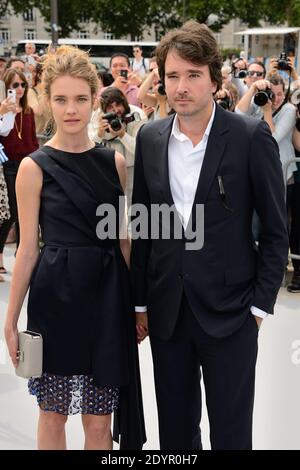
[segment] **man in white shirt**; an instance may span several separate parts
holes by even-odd
[[[136,45],[134,46],[133,47],[133,51],[134,59],[132,63],[132,68],[133,72],[137,74],[142,78],[148,73],[149,69],[149,63],[148,59],[145,59],[142,54],[142,49],[140,46]]]
[[[165,88],[169,104],[176,112],[176,116],[148,124],[140,129],[137,139],[133,197],[133,206],[146,207],[149,215],[138,239],[134,230],[131,268],[134,286],[138,342],[142,341],[149,331],[153,358],[161,450],[189,450],[201,448],[200,420],[201,416],[201,394],[200,381],[202,368],[210,426],[211,449],[252,449],[252,425],[258,328],[266,315],[272,312],[287,260],[288,242],[286,224],[283,179],[277,146],[266,123],[229,113],[214,103],[213,96],[222,84],[222,61],[213,33],[205,26],[189,20],[181,29],[169,32],[157,46],[156,55],[160,76]],[[251,223],[254,208],[260,214],[263,224],[259,253],[255,248],[252,238]],[[154,219],[151,210],[158,205],[164,208],[164,214]],[[149,226],[148,236],[155,224],[159,237],[145,236],[145,227]],[[199,232],[203,243],[196,243]],[[166,217],[166,208],[170,209],[170,217]],[[178,222],[182,224],[180,233]]]

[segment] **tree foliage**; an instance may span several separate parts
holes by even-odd
[[[144,32],[154,27],[159,34],[163,34],[167,30],[179,26],[186,19],[193,18],[210,26],[213,30],[218,31],[233,18],[239,18],[250,27],[259,26],[262,19],[274,24],[287,23],[292,26],[300,24],[300,0],[244,0],[162,0],[158,1],[152,0],[58,0],[58,8],[60,31],[60,37],[68,37],[73,30],[80,30],[82,26],[81,20],[83,13],[86,19],[94,22],[105,31],[113,33],[116,38],[129,35],[133,39],[142,37]],[[6,12],[13,14],[23,13],[29,7],[37,7],[46,21],[50,23],[50,0],[0,0],[0,15]]]

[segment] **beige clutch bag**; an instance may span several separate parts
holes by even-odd
[[[42,376],[43,360],[43,341],[42,337],[39,333],[28,331],[19,332],[19,349],[18,354],[19,362],[17,367],[15,370],[17,376],[25,378],[36,377],[34,378]]]

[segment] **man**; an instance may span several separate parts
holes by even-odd
[[[265,78],[266,74],[266,70],[264,65],[262,62],[258,61],[253,62],[247,66],[247,62],[244,59],[240,58],[234,62],[233,67],[233,71],[232,82],[237,88],[240,98],[242,98],[247,92],[250,87],[257,81]],[[238,78],[238,74],[242,71],[246,71],[246,75],[244,79]]]
[[[145,113],[138,107],[129,104],[124,94],[118,89],[114,87],[109,87],[102,92],[100,103],[102,108],[95,111],[93,115],[89,131],[90,138],[96,142],[98,142],[121,153],[126,158],[127,174],[126,194],[128,206],[131,204],[133,181],[134,157],[137,133],[140,127],[147,119]],[[120,124],[120,129],[116,130],[112,129],[112,121],[105,118],[103,113],[115,113]]]
[[[134,46],[133,47],[133,51],[134,59],[132,63],[132,68],[133,72],[140,76],[142,78],[148,73],[149,69],[149,63],[148,59],[145,59],[142,54],[142,49],[140,46],[136,45]]]
[[[114,81],[111,86],[115,87],[124,93],[127,99],[128,103],[139,107],[139,103],[137,99],[138,89],[137,84],[141,84],[141,79],[136,80],[136,76],[130,72],[130,63],[129,58],[126,54],[120,53],[116,53],[111,57],[110,62],[110,71]]]
[[[182,239],[171,225],[169,240],[162,236],[169,220],[164,217],[154,221],[159,224],[159,235],[150,239],[133,233],[132,273],[134,283],[138,341],[142,340],[148,332],[146,309],[148,309],[149,331],[153,357],[161,449],[201,449],[201,440],[199,426],[201,414],[200,366],[203,375],[210,426],[211,445],[213,449],[252,449],[252,420],[258,328],[266,314],[272,313],[287,257],[288,241],[286,226],[283,179],[277,147],[266,123],[229,113],[213,103],[213,94],[221,87],[221,58],[212,32],[204,25],[189,20],[181,29],[168,33],[157,47],[156,55],[160,76],[165,86],[169,104],[176,112],[175,116],[142,126],[137,138],[133,201],[146,207],[149,213],[154,204],[164,204],[164,208],[175,206],[174,220],[182,220]],[[263,224],[259,252],[252,243],[251,222],[254,208],[260,214]],[[190,246],[191,233],[199,231],[199,224],[204,231],[204,242],[202,248]],[[201,209],[204,204],[204,227],[201,221]]]

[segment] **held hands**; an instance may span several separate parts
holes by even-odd
[[[148,317],[147,312],[136,312],[136,321],[137,341],[139,345],[148,335]]]
[[[15,368],[18,366],[18,362],[19,362],[17,354],[18,354],[18,344],[19,346],[18,337],[18,330],[16,329],[9,328],[5,328],[5,337],[11,360]]]

